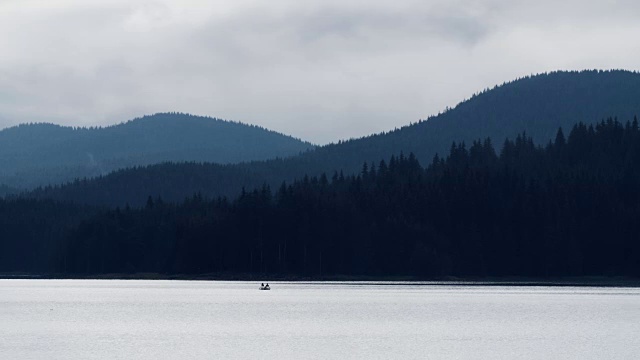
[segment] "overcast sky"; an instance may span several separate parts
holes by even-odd
[[[529,74],[561,69],[640,69],[640,1],[541,0],[535,1],[421,0],[417,1],[333,0],[208,1],[184,0],[139,1],[125,0],[0,0],[0,128],[24,122],[50,122],[73,125],[106,125],[157,112],[177,111],[230,119],[260,125],[320,144],[392,129],[432,115],[482,89]]]

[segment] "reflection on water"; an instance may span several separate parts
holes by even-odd
[[[272,291],[258,291],[259,283],[244,282],[93,280],[0,280],[0,359],[248,359],[352,358],[445,359],[633,359],[640,353],[640,289],[571,287],[426,286],[407,283],[393,285],[340,283],[270,283]]]

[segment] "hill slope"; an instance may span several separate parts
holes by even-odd
[[[608,117],[616,117],[623,122],[632,120],[635,114],[640,114],[640,74],[626,71],[584,71],[580,72],[556,72],[519,79],[483,92],[447,111],[424,121],[389,132],[324,146],[292,158],[229,166],[181,164],[167,164],[124,171],[95,180],[37,191],[31,196],[113,205],[126,203],[141,204],[150,195],[161,195],[167,200],[179,200],[200,190],[204,195],[237,195],[242,187],[252,188],[265,182],[276,187],[281,181],[301,178],[304,174],[317,175],[324,172],[330,175],[336,170],[344,170],[345,174],[359,172],[364,162],[376,162],[393,154],[413,152],[421,163],[429,163],[436,153],[446,154],[454,141],[470,144],[473,140],[490,137],[499,151],[505,138],[524,132],[542,145],[554,137],[559,127],[565,128],[565,134],[578,122],[592,124]],[[142,184],[141,179],[157,179],[144,182],[144,187],[138,189],[136,199],[122,195],[127,184]]]
[[[378,160],[393,153],[397,154],[401,151],[414,153],[421,162],[429,162],[436,153],[447,154],[453,142],[466,142],[468,146],[475,140],[490,137],[499,149],[504,140],[525,132],[540,144],[545,144],[554,137],[560,126],[567,132],[578,122],[593,124],[609,117],[616,117],[621,121],[632,120],[635,115],[640,115],[640,73],[625,71],[583,71],[579,72],[556,72],[526,77],[484,91],[462,102],[455,107],[421,122],[392,131],[323,147],[312,153],[304,155],[315,160],[330,159],[333,168],[359,170],[364,160]]]
[[[163,113],[136,119],[122,124],[101,128],[76,128],[47,124],[20,125],[0,131],[0,182],[15,187],[24,187],[69,181],[78,178],[100,175],[122,168],[168,161],[193,161],[223,163],[230,163],[296,155],[313,147],[308,143],[258,127],[222,120],[185,114]]]

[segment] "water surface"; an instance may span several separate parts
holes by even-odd
[[[343,283],[271,283],[272,291],[258,291],[259,284],[245,282],[192,281],[75,280],[0,280],[0,359],[306,359],[341,359],[345,358],[378,359],[634,359],[640,354],[640,289],[629,288],[453,286],[428,286],[408,283],[397,285],[359,285]]]

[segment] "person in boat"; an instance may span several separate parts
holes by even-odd
[[[268,282],[265,287],[265,288],[269,289],[270,288]]]
[[[261,287],[264,287],[264,283],[261,283]]]

